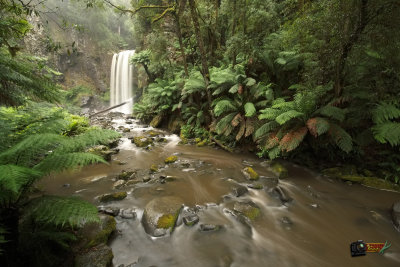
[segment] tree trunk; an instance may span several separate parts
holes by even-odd
[[[201,57],[202,70],[202,74],[205,82],[206,88],[207,99],[209,108],[209,112],[211,116],[213,121],[215,120],[214,114],[213,114],[211,105],[212,101],[211,94],[208,87],[209,86],[210,78],[208,65],[206,53],[203,39],[201,35],[199,22],[194,0],[189,0],[189,3],[191,15],[194,27],[196,37]]]
[[[180,17],[184,10],[186,5],[186,0],[181,0],[179,6],[179,8],[178,13],[174,12],[174,16],[176,25],[176,32],[178,39],[180,47],[180,49],[183,59],[183,63],[184,67],[185,75],[187,78],[189,76],[188,71],[187,61],[184,47],[183,43],[181,27],[180,21]]]
[[[368,23],[367,15],[368,11],[367,8],[368,0],[361,0],[360,13],[360,20],[353,33],[351,33],[347,41],[343,44],[339,58],[337,63],[335,76],[335,94],[337,97],[341,95],[344,85],[345,77],[344,68],[345,70],[346,61],[350,52],[353,47],[358,41],[361,35],[366,27]]]
[[[233,20],[232,25],[232,38],[235,35],[237,22],[236,16],[237,10],[237,0],[233,0],[233,17],[232,15]],[[233,52],[232,66],[233,68],[236,64],[236,52],[235,48]]]
[[[147,65],[143,63],[142,64],[149,79],[149,83],[155,82],[154,81],[155,79],[151,72],[149,70]]]

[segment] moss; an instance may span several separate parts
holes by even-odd
[[[138,147],[146,147],[151,144],[153,143],[152,139],[147,137],[141,136],[137,136],[139,137],[135,137],[132,139],[132,143],[133,143]]]
[[[154,173],[158,171],[158,166],[156,164],[152,164],[150,168],[150,170],[153,174]]]
[[[250,167],[245,167],[247,168],[243,168],[245,169],[243,170],[248,179],[252,180],[256,180],[260,178],[259,177],[258,173],[254,171],[254,169]]]
[[[284,179],[282,178],[287,178],[289,176],[288,171],[282,164],[278,163],[274,163],[271,167],[272,167],[272,171],[276,173],[278,177],[279,178]]]
[[[161,228],[166,229],[172,228],[175,223],[175,216],[172,214],[165,214],[167,215],[163,215],[158,219],[157,224],[157,228]]]
[[[125,191],[121,192],[117,192],[115,193],[102,195],[100,198],[100,202],[107,202],[112,201],[121,200],[127,197],[127,192],[123,192]]]
[[[129,171],[123,171],[118,175],[118,179],[121,180],[129,180],[129,179],[133,174],[135,172]]]
[[[152,137],[155,137],[160,135],[160,133],[152,130],[149,131],[145,133]]]
[[[203,140],[199,142],[197,142],[196,146],[201,147],[205,146],[209,143],[208,142],[205,138],[205,140]]]
[[[168,157],[163,161],[167,164],[174,163],[176,160],[177,162],[178,157],[173,155],[174,156],[170,156]]]
[[[159,114],[155,116],[150,123],[150,126],[156,128],[159,126],[163,118],[164,117],[160,114]]]
[[[360,176],[356,175],[339,175],[341,176],[337,176],[341,179],[346,181],[350,181],[356,183],[362,183],[365,178],[365,177]]]
[[[263,189],[264,188],[263,184],[257,183],[256,184],[252,184],[250,187],[253,189]]]
[[[255,207],[252,207],[248,209],[243,212],[243,215],[247,217],[247,218],[251,220],[255,220],[260,214],[260,209]]]
[[[102,243],[106,243],[108,240],[110,236],[116,229],[116,223],[115,219],[111,216],[107,216],[104,220],[102,220],[101,226],[100,228],[101,230],[95,234],[95,236],[88,242],[87,247],[88,248],[96,246]]]
[[[322,174],[333,177],[339,177],[343,174],[341,169],[338,167],[333,167],[335,168],[330,168],[322,170]]]
[[[396,191],[400,191],[400,189],[399,185],[395,184],[392,183],[386,180],[377,178],[375,177],[365,177],[362,182],[363,185],[379,189],[391,190]]]
[[[195,142],[198,143],[202,141],[201,138],[195,138]]]

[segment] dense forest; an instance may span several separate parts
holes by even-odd
[[[0,258],[6,266],[59,266],[73,263],[64,260],[71,250],[71,244],[77,240],[77,230],[83,223],[98,222],[97,208],[88,202],[72,197],[42,195],[35,182],[50,175],[96,163],[107,163],[103,154],[89,149],[99,145],[110,147],[121,136],[118,132],[91,125],[87,116],[79,116],[81,99],[95,94],[102,103],[109,100],[108,74],[112,53],[134,48],[136,52],[129,63],[136,67],[137,82],[132,116],[154,127],[166,128],[180,135],[182,144],[195,144],[199,147],[217,145],[230,152],[247,151],[267,160],[287,160],[315,170],[347,176],[345,180],[356,182],[363,181],[371,186],[398,190],[400,179],[400,3],[396,0],[135,0],[128,1],[96,0],[57,1],[0,0]],[[76,251],[82,249],[81,244],[72,248]]]

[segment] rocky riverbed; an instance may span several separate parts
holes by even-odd
[[[132,117],[117,113],[111,113],[93,120],[93,124],[118,130],[123,136],[117,143],[95,149],[109,161],[109,165],[89,166],[76,173],[66,173],[45,179],[42,183],[44,191],[54,194],[79,196],[97,205],[104,220],[115,220],[115,226],[103,228],[96,232],[108,231],[96,248],[89,250],[92,258],[78,258],[80,266],[105,266],[112,260],[114,266],[316,266],[400,266],[400,234],[396,228],[399,224],[400,204],[393,205],[400,197],[398,193],[378,190],[323,176],[301,167],[283,162],[273,163],[259,159],[250,154],[232,154],[213,146],[200,146],[181,144],[178,136],[141,124]],[[369,242],[391,242],[392,246],[384,255],[370,254],[364,257],[350,258],[349,244],[360,239]]]

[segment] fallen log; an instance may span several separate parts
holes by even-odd
[[[233,149],[229,148],[229,147],[224,145],[224,144],[213,137],[211,137],[211,140],[217,144],[218,146],[227,151],[231,153],[233,153]]]
[[[126,104],[130,102],[132,100],[127,100],[129,101],[126,101],[117,105],[113,106],[103,110],[90,115],[89,114],[89,118],[90,118],[97,115],[108,111],[116,108]]]

